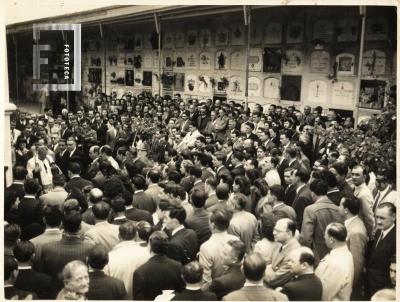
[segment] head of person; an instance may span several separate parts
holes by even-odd
[[[216,194],[218,199],[221,200],[227,200],[229,196],[230,191],[229,186],[228,184],[224,183],[219,183],[216,188]]]
[[[358,215],[358,212],[359,214],[361,204],[359,199],[354,197],[355,198],[343,197],[340,202],[340,206],[339,207],[341,212],[344,217],[350,217]]]
[[[69,176],[72,177],[74,175],[80,175],[81,171],[81,167],[79,163],[77,162],[71,162],[69,165],[68,172],[69,170]]]
[[[284,199],[285,192],[283,187],[280,185],[275,185],[271,186],[267,194],[267,198],[269,203],[274,204],[280,202],[282,202]]]
[[[229,241],[222,247],[223,249],[223,264],[229,267],[235,265],[233,264],[238,264],[242,263],[244,256],[246,252],[246,245],[240,240],[236,240],[234,239]]]
[[[201,283],[203,274],[203,269],[197,261],[193,261],[188,263],[182,268],[182,278],[185,282],[187,284],[197,284]]]
[[[40,160],[44,160],[46,158],[48,151],[47,147],[45,146],[41,146],[37,148],[37,151],[38,157]]]
[[[261,237],[266,239],[271,242],[275,241],[274,234],[274,228],[276,223],[276,219],[272,213],[265,213],[265,212],[260,216],[259,225],[259,232]]]
[[[366,168],[360,165],[355,165],[357,166],[354,166],[351,172],[351,176],[353,183],[355,186],[359,186],[365,183],[366,181],[367,173],[368,175]]]
[[[314,179],[311,183],[310,185],[311,195],[314,201],[315,201],[321,197],[326,195],[328,191],[328,185],[325,180],[321,179]]]
[[[167,208],[166,215],[164,218],[165,228],[170,231],[172,231],[184,224],[186,217],[186,210],[182,207],[172,207],[168,209]]]
[[[295,179],[296,169],[290,168],[286,168],[284,171],[284,179],[286,184],[290,185],[295,183]]]
[[[13,176],[14,180],[25,181],[27,173],[28,173],[26,168],[24,166],[16,165],[13,169]]]
[[[163,254],[165,253],[165,249],[168,242],[168,236],[165,232],[161,231],[156,231],[150,235],[149,239],[149,243],[150,251],[155,254]]]
[[[93,213],[96,220],[97,221],[102,221],[107,220],[108,216],[110,212],[111,208],[109,204],[103,201],[96,203],[92,208]]]
[[[295,236],[296,226],[295,222],[288,218],[282,218],[277,221],[273,231],[273,233],[275,241],[279,242],[284,245],[285,244],[291,239]]]
[[[396,301],[396,291],[395,289],[387,288],[386,288],[378,290],[371,298],[371,301]]]
[[[229,198],[227,204],[228,209],[234,212],[241,211],[243,211],[246,207],[247,203],[247,199],[245,195],[241,193],[233,193]]]
[[[50,206],[45,206],[42,211],[43,215],[43,220],[47,227],[52,228],[56,228],[60,227],[62,220],[62,213],[60,209],[57,205],[52,205]]]
[[[96,244],[96,245],[92,247],[89,253],[87,261],[88,265],[93,269],[97,270],[101,270],[107,265],[109,261],[108,252],[104,245],[100,244]]]
[[[391,169],[381,168],[383,169],[378,169],[377,173],[376,174],[376,182],[375,180],[376,187],[378,190],[383,191],[390,185],[394,183],[395,177],[394,173],[392,173]]]
[[[21,235],[21,227],[17,224],[8,224],[4,226],[4,243],[5,247],[12,249],[13,249],[19,240]]]
[[[76,149],[76,142],[74,138],[73,137],[69,137],[67,140],[67,147],[68,151],[72,152],[72,151]]]
[[[334,222],[327,225],[324,238],[325,238],[325,243],[328,248],[331,249],[335,248],[342,245],[346,243],[347,232],[346,228],[343,224]]]
[[[8,255],[4,255],[4,283],[7,284],[14,284],[15,280],[17,279],[18,273],[18,263],[16,259],[12,256]]]
[[[310,248],[306,247],[299,247],[291,252],[289,255],[289,260],[288,264],[290,269],[293,274],[298,276],[306,273],[313,272],[314,262],[315,264],[315,259],[314,254]]]
[[[63,174],[59,174],[57,175],[53,175],[53,186],[56,187],[64,187],[65,183],[65,176]]]
[[[376,210],[375,218],[376,224],[376,228],[383,231],[387,230],[393,226],[395,226],[394,225],[396,221],[396,208],[392,203],[386,202],[379,205]]]
[[[91,160],[93,160],[99,157],[99,155],[100,147],[96,145],[93,146],[91,146],[89,150],[89,158],[90,156]]]
[[[190,199],[191,203],[194,207],[195,208],[203,208],[205,204],[207,198],[206,193],[202,190],[194,190],[190,196]],[[210,179],[207,179],[206,182],[207,184],[207,181]]]
[[[89,280],[88,267],[82,261],[78,260],[74,260],[66,264],[63,269],[61,273],[61,278],[63,282],[65,289],[76,294],[83,295],[87,293],[89,289]]]
[[[224,209],[218,209],[213,211],[210,217],[210,221],[211,225],[213,231],[218,232],[223,232],[227,230],[229,226],[230,222],[232,218],[232,212]]]
[[[24,187],[25,193],[30,195],[34,195],[38,194],[40,190],[40,186],[37,180],[35,179],[26,179],[24,183]]]
[[[244,258],[243,265],[243,272],[247,280],[251,281],[252,282],[257,282],[261,281],[264,276],[265,271],[266,267],[266,262],[264,258],[258,253],[251,253]]]
[[[90,190],[89,195],[89,201],[90,203],[95,204],[101,201],[103,197],[103,191],[98,188],[94,188]]]
[[[80,212],[76,210],[71,210],[73,211],[64,212],[62,220],[62,224],[65,232],[75,234],[80,230],[82,218]]]
[[[153,230],[151,225],[149,222],[145,221],[140,221],[136,224],[137,234],[139,238],[139,239],[147,243],[148,243],[150,235],[151,235]]]

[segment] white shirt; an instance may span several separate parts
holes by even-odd
[[[356,214],[355,216],[354,216],[350,218],[345,220],[345,221],[344,223],[346,228],[347,230],[352,221],[358,217]]]

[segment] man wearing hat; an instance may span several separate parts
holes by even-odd
[[[376,180],[376,191],[374,197],[373,212],[375,213],[376,209],[380,204],[388,202],[394,204],[396,207],[397,203],[397,193],[393,186],[395,178],[395,172],[393,168],[386,167],[388,168],[382,168],[377,171]]]

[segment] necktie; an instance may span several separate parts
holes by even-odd
[[[383,232],[381,231],[380,235],[376,243],[375,249],[376,248],[377,248],[380,242],[383,238]]]

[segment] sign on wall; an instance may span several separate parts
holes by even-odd
[[[211,31],[208,29],[201,29],[200,32],[199,37],[199,41],[200,47],[204,48],[212,46],[211,45]]]
[[[199,56],[200,60],[199,59],[200,70],[210,70],[211,68],[211,62],[212,62],[211,58],[210,53],[206,52],[201,52]]]
[[[191,30],[187,31],[187,46],[190,47],[197,47],[198,45],[198,34],[197,30]]]
[[[171,32],[165,32],[163,36],[163,46],[162,44],[163,49],[170,48],[174,48],[174,40],[173,33]]]
[[[185,68],[186,66],[186,54],[183,52],[176,52],[174,53],[175,69],[180,70]]]
[[[248,96],[252,97],[256,97],[261,95],[261,82],[259,78],[255,77],[249,77],[248,82]]]
[[[235,75],[230,78],[229,83],[228,92],[227,90],[228,97],[239,97],[244,95],[244,90],[242,78],[239,76]]]
[[[313,73],[322,73],[326,74],[329,73],[330,67],[330,54],[326,51],[323,50],[319,51],[313,51],[310,57],[310,72]]]
[[[185,45],[185,37],[184,33],[179,31],[175,33],[175,47],[178,48],[183,48]]]
[[[386,17],[382,16],[377,16],[375,17],[371,17],[367,18],[366,25],[366,32],[365,39],[368,41],[375,41],[386,40],[388,37],[388,21]]]
[[[189,52],[187,55],[187,68],[190,69],[197,69],[198,67],[198,57],[196,52]]]
[[[386,81],[374,80],[361,80],[360,89],[359,107],[373,109],[382,109],[384,104],[385,95],[385,91],[387,83]]]
[[[262,69],[262,50],[259,48],[251,48],[249,52],[248,64],[249,66],[249,71],[255,71],[255,72],[263,70]]]
[[[338,81],[333,84],[332,91],[332,98],[331,100],[333,104],[340,105],[344,105],[351,106],[354,102],[353,98],[354,96],[354,87],[353,83],[346,81]]]
[[[333,27],[333,22],[332,22],[328,20],[319,20],[314,23],[313,28],[313,40],[319,40],[323,41],[327,43],[331,42],[333,37],[334,32]]]
[[[282,52],[281,48],[264,48],[263,61],[263,72],[274,73],[279,73],[281,72]]]
[[[337,75],[340,76],[345,76],[354,75],[355,56],[353,54],[347,53],[343,53],[338,55],[337,55],[336,59],[337,67]]]
[[[282,58],[282,72],[285,73],[298,73],[302,71],[303,63],[303,55],[301,51],[297,50],[286,50]]]
[[[210,77],[207,75],[203,74],[199,76],[198,86],[198,90],[200,93],[204,93],[211,94],[212,92],[212,86],[210,81]]]
[[[274,100],[277,101],[280,99],[280,82],[278,78],[274,77],[269,77],[264,80],[264,83],[263,96],[268,99],[272,101]]]
[[[174,82],[174,91],[184,92],[185,74],[183,73],[175,73]]]
[[[326,103],[327,101],[327,97],[328,87],[326,82],[321,80],[315,80],[310,82],[308,86],[308,90],[307,101],[315,103]]]
[[[281,98],[282,100],[293,101],[300,101],[301,93],[301,82],[302,78],[301,76],[293,75],[282,75],[281,88]]]
[[[189,93],[193,93],[197,91],[197,89],[198,83],[197,85],[198,80],[198,76],[191,74],[187,76],[186,75],[185,87],[185,91]]]

